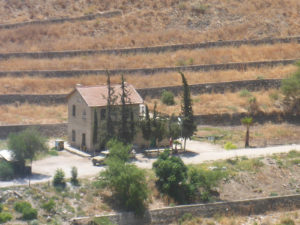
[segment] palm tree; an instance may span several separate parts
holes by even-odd
[[[246,126],[246,131],[245,144],[245,148],[249,147],[249,143],[250,135],[249,133],[250,127],[253,123],[253,118],[251,117],[245,117],[241,119],[242,124]]]

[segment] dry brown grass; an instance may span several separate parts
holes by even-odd
[[[25,103],[20,105],[0,105],[0,114],[1,116],[0,121],[0,125],[13,124],[38,124],[57,123],[66,122],[67,118],[67,105],[54,105],[48,106],[34,105]]]
[[[275,92],[279,97],[280,95],[279,90],[269,90],[267,91],[251,92],[249,96],[243,97],[238,93],[211,94],[205,94],[192,96],[193,102],[193,110],[195,115],[208,114],[234,113],[241,112],[247,112],[249,105],[249,98],[255,97],[259,106],[259,111],[267,112],[280,111],[281,109],[277,107],[276,102],[269,96]],[[146,98],[145,102],[150,107],[148,108],[152,110],[156,101],[158,111],[171,115],[173,112],[175,115],[179,115],[181,110],[181,98],[176,96],[175,100],[176,104],[173,106],[169,106],[165,105],[158,99],[154,99]]]
[[[242,1],[230,0],[226,1],[220,0],[192,0],[188,1],[172,0],[151,1],[105,0],[100,3],[96,0],[86,1],[76,1],[72,0],[64,1],[58,0],[46,1],[20,1],[14,0],[10,1],[0,0],[0,22],[10,22],[58,16],[76,16],[99,11],[114,9],[120,9],[124,12],[123,16],[106,19],[100,19],[87,22],[69,23],[43,26],[29,26],[12,30],[1,30],[0,45],[1,51],[25,51],[48,50],[109,48],[125,46],[145,46],[172,43],[184,43],[205,41],[268,37],[273,36],[286,36],[299,34],[300,19],[298,15],[300,4],[299,0],[256,0]],[[205,8],[204,13],[199,12],[198,8]]]
[[[281,44],[257,46],[243,46],[236,48],[229,47],[223,48],[202,49],[194,50],[182,50],[174,52],[169,52],[156,54],[152,53],[147,54],[127,55],[97,55],[68,58],[46,59],[33,59],[19,58],[0,61],[0,70],[62,70],[85,69],[111,69],[134,68],[143,68],[160,67],[179,66],[203,64],[209,64],[222,63],[255,61],[300,58],[300,44],[290,43],[292,44]]]
[[[88,76],[83,76],[68,78],[54,78],[32,77],[18,77],[20,78],[4,77],[0,78],[0,94],[19,93],[44,94],[51,93],[67,93],[71,91],[76,84],[90,85],[105,84],[106,82],[106,76],[97,75],[90,75]],[[219,82],[243,80],[247,80],[261,78],[285,78],[298,69],[293,65],[288,66],[282,66],[271,68],[266,68],[254,69],[243,71],[238,71],[234,70],[226,71],[196,72],[184,72],[189,84],[194,84],[214,82]],[[182,83],[181,78],[178,73],[165,73],[146,76],[136,75],[126,75],[125,77],[127,82],[134,85],[137,88],[159,87],[181,85]],[[120,76],[112,76],[111,78],[113,83],[120,83]]]

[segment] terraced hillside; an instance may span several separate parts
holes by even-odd
[[[112,18],[81,22],[47,25],[37,25],[8,30],[1,30],[0,43],[0,51],[26,51],[49,50],[78,49],[94,49],[136,46],[147,46],[171,43],[185,43],[218,40],[231,40],[281,36],[290,36],[298,34],[300,20],[299,15],[300,2],[296,0],[288,0],[284,1],[278,0],[230,0],[226,1],[220,0],[173,0],[147,1],[109,0],[99,1],[95,0],[85,1],[64,0],[36,1],[32,0],[20,1],[15,0],[11,1],[0,0],[0,23],[9,23],[57,17],[70,17],[116,9],[122,10],[123,15]]]
[[[0,94],[67,94],[78,83],[85,85],[104,84],[105,80],[105,69],[118,70],[136,68],[140,69],[163,68],[146,75],[138,71],[133,74],[126,74],[126,80],[138,88],[160,87],[180,85],[181,81],[176,68],[168,72],[164,68],[169,67],[203,65],[210,67],[214,64],[225,64],[208,70],[202,69],[185,71],[189,84],[200,84],[244,80],[281,79],[287,77],[297,69],[289,61],[288,65],[264,63],[257,65],[226,68],[226,64],[243,62],[300,59],[300,45],[298,39],[263,42],[256,44],[223,45],[222,40],[237,40],[269,37],[276,38],[298,35],[300,3],[295,0],[281,1],[277,0],[243,1],[231,0],[225,1],[217,0],[209,1],[201,0],[197,1],[193,0],[130,1],[121,0],[107,1],[65,1],[55,0],[44,3],[37,1],[8,1],[0,0],[0,23],[6,24],[66,17],[79,17],[111,10],[121,10],[122,14],[86,20],[43,24],[26,24],[19,27],[5,29],[0,27],[0,53],[50,51],[127,48],[148,46],[193,43],[204,43],[202,47],[174,49],[170,51],[152,52],[143,51],[132,54],[86,54],[81,56],[32,58],[20,55],[16,58],[0,58]],[[17,103],[1,106],[2,115],[1,124],[13,123],[52,122],[66,121],[66,107],[62,105],[50,106],[41,106]],[[239,93],[227,93],[222,101],[217,93],[206,96],[195,93],[195,112],[198,114],[227,112],[232,113],[245,111],[247,100],[243,99]],[[265,112],[281,110],[281,106],[271,98],[266,97],[261,103]],[[58,77],[48,74],[47,77],[39,76],[44,70],[61,70]],[[262,91],[254,94],[258,99],[263,92],[267,97],[276,94],[280,97],[278,90]],[[113,73],[112,82],[120,82],[121,71]],[[178,111],[179,103],[177,99],[178,104],[175,108],[161,107],[163,112]],[[59,76],[81,69],[82,74],[78,73],[74,76],[66,77]],[[205,41],[219,41],[214,48],[205,45]],[[155,100],[147,98],[146,102],[152,105]],[[33,109],[41,116],[36,117],[31,113]],[[11,118],[8,114],[18,114],[17,118]],[[92,70],[104,70],[102,74],[97,72]],[[206,104],[205,111],[200,107]],[[11,75],[14,71],[18,71],[16,75]],[[218,102],[224,102],[222,108]],[[207,104],[213,101],[217,104]]]

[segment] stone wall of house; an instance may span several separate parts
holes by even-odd
[[[159,46],[147,47],[125,48],[114,49],[94,50],[77,50],[63,51],[41,52],[13,53],[6,53],[0,54],[0,59],[4,59],[20,57],[35,58],[56,58],[80,56],[86,55],[105,54],[125,54],[148,53],[156,53],[170,51],[175,51],[184,49],[188,50],[218,47],[230,47],[228,46],[237,47],[243,45],[260,45],[265,44],[288,43],[300,43],[300,37],[296,36],[295,37],[275,38],[270,38],[251,40],[220,41],[208,42],[202,43],[180,44]],[[8,27],[13,28],[24,24],[26,25],[31,22],[26,22],[13,25],[0,25],[0,30],[2,26],[3,27]],[[121,14],[121,12],[115,11],[101,15],[112,16]],[[94,15],[90,15],[82,18],[86,20],[89,19],[94,19]],[[66,18],[64,19],[58,19],[59,22],[65,22]],[[75,21],[72,18],[68,20]]]
[[[111,75],[130,74],[138,74],[142,76],[157,73],[161,73],[183,71],[196,71],[229,70],[245,70],[249,68],[254,68],[269,67],[281,65],[286,65],[293,64],[300,59],[287,59],[283,60],[264,61],[248,62],[243,62],[231,63],[217,64],[197,65],[185,66],[169,67],[147,68],[127,69],[123,69],[103,70],[105,69],[97,70],[43,70],[21,71],[0,71],[0,77],[8,76],[12,76],[21,77],[26,75],[29,76],[57,77],[70,77],[84,75],[106,75],[108,71]]]
[[[67,134],[67,123],[61,123],[57,124],[44,124],[24,125],[4,125],[0,126],[0,139],[4,139],[7,138],[10,133],[16,133],[24,130],[28,128],[32,128],[36,129],[42,134],[48,137],[59,137],[66,136]]]
[[[204,204],[184,205],[182,206],[170,207],[148,211],[143,218],[136,218],[133,213],[126,213],[112,214],[104,216],[94,216],[97,217],[105,217],[109,219],[114,223],[118,225],[124,225],[129,224],[134,225],[145,224],[149,224],[153,225],[157,224],[170,224],[180,219],[183,215],[188,213],[196,217],[211,217],[215,215],[226,215],[230,216],[235,215],[250,215],[261,214],[265,213],[269,211],[286,210],[292,210],[300,208],[300,195],[292,195],[290,196],[274,197],[262,198],[250,200],[246,200],[227,202],[223,202]],[[88,224],[91,218],[76,218],[71,221],[71,225],[84,225]]]
[[[39,25],[54,24],[68,22],[75,22],[80,21],[93,20],[99,18],[108,18],[116,16],[122,15],[122,12],[119,10],[113,10],[115,11],[111,11],[93,14],[88,15],[79,17],[67,18],[56,18],[45,20],[37,20],[24,22],[16,23],[4,24],[0,24],[0,29],[12,29],[30,25]],[[2,58],[1,55],[0,58]]]

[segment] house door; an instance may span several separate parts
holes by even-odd
[[[86,135],[84,132],[82,135],[82,143],[81,145],[83,149],[84,151],[86,147]]]

